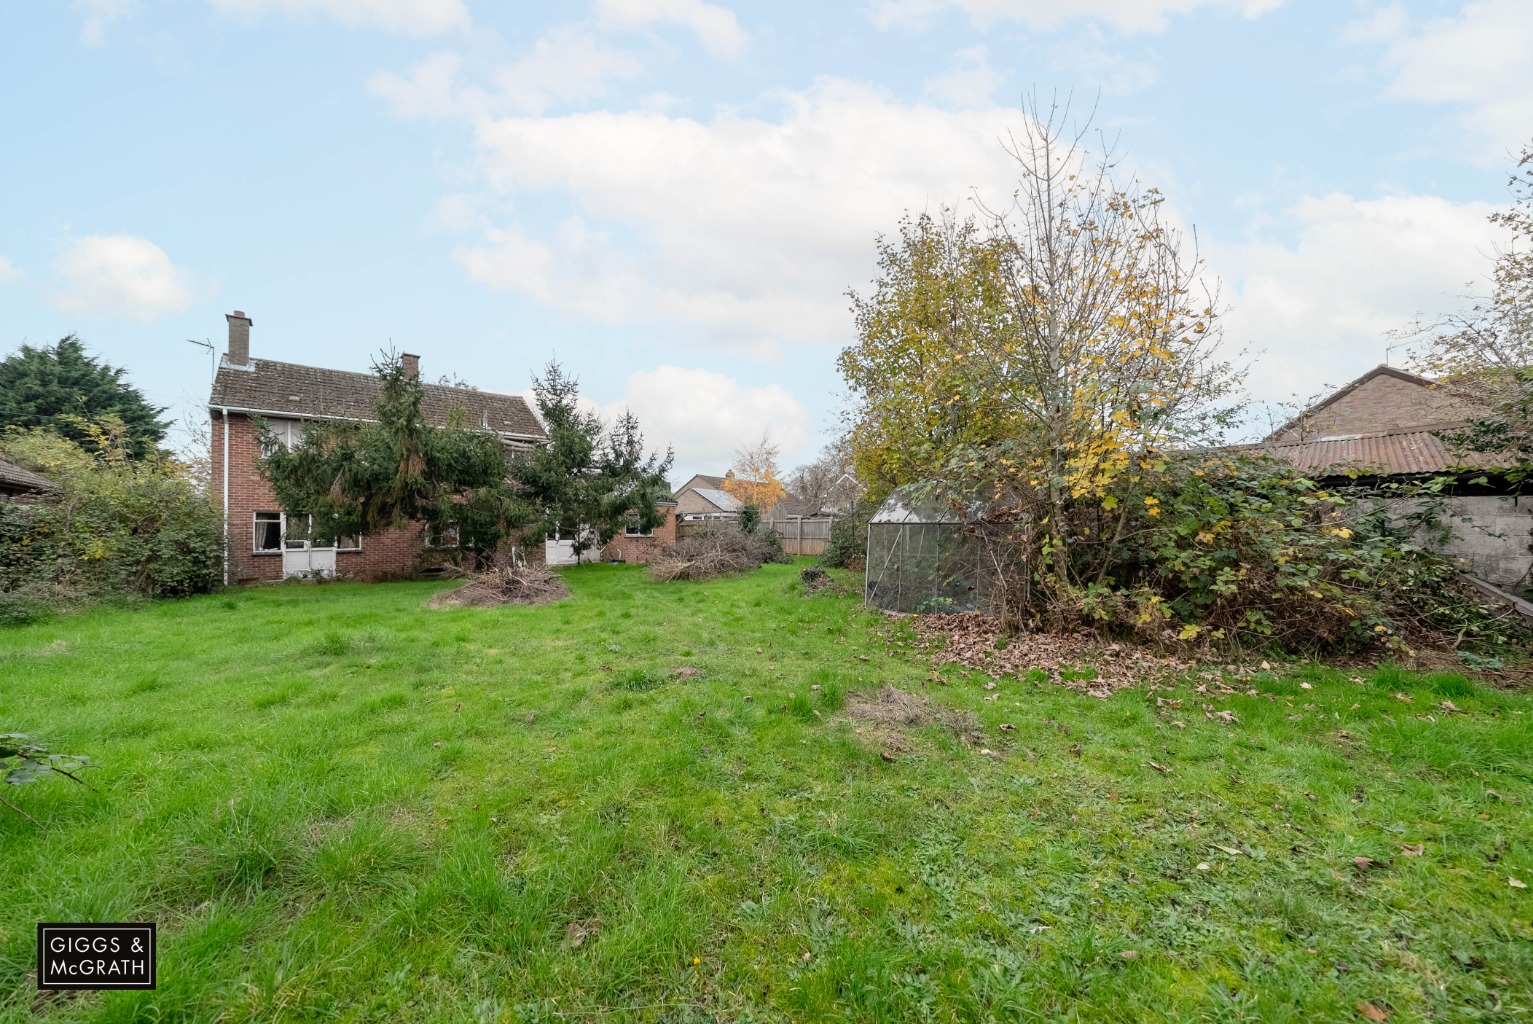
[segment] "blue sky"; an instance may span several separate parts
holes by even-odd
[[[677,476],[724,469],[734,448],[770,428],[789,465],[808,459],[834,428],[841,395],[833,360],[853,331],[844,292],[870,278],[876,233],[894,230],[902,213],[1006,193],[1012,179],[998,141],[1019,119],[1023,91],[1072,92],[1116,140],[1126,168],[1163,191],[1225,287],[1227,344],[1260,355],[1250,384],[1259,399],[1311,394],[1383,362],[1389,329],[1455,306],[1498,240],[1485,215],[1503,204],[1510,159],[1533,135],[1533,5],[1523,0],[1401,3],[1222,0],[879,0],[853,4],[614,0],[562,5],[453,0],[17,0],[0,8],[0,352],[76,333],[177,415],[192,415],[206,393],[208,358],[185,339],[225,340],[224,312],[248,311],[255,356],[363,370],[380,347],[420,352],[425,377],[454,374],[488,390],[522,391],[539,365],[557,355],[604,411],[633,407],[653,442],[676,446]]]

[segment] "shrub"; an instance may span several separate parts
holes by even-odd
[[[1511,642],[1517,627],[1489,613],[1463,586],[1451,561],[1413,541],[1408,524],[1393,523],[1377,492],[1328,491],[1284,464],[1263,457],[1225,452],[1169,458],[1135,504],[1078,508],[1071,527],[1076,540],[1064,557],[1103,567],[1083,586],[1061,587],[1055,573],[1058,561],[1042,542],[1030,555],[1036,594],[1051,595],[1047,608],[1021,594],[1028,580],[1007,579],[1009,606],[1056,623],[1068,617],[1102,632],[1156,641],[1269,646],[1300,652],[1355,651],[1378,645],[1436,642],[1495,646]],[[1074,607],[1063,606],[1060,595],[1074,595]]]
[[[878,508],[877,504],[865,498],[858,498],[849,513],[838,517],[833,523],[827,545],[819,560],[825,566],[861,571],[865,566],[869,521]]]
[[[767,563],[791,563],[775,533],[747,533],[731,527],[714,527],[683,539],[649,564],[648,572],[651,578],[662,581],[685,580],[702,580],[754,570]]]
[[[48,475],[59,484],[59,493],[39,503],[0,503],[0,591],[7,609],[0,617],[13,623],[27,618],[29,606],[61,607],[112,597],[174,597],[208,591],[220,582],[222,561],[222,522],[207,496],[193,485],[180,465],[164,458],[130,462],[116,450],[105,433],[96,453],[43,430],[9,434],[5,439],[5,457]]]

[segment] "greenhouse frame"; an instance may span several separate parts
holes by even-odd
[[[932,497],[933,489],[930,485],[909,485],[896,490],[870,519],[867,535],[865,594],[867,603],[886,611],[915,614],[990,611],[994,561],[981,531],[974,529],[978,516],[954,510],[951,503]]]

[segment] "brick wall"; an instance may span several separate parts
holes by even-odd
[[[255,464],[260,455],[258,431],[249,417],[231,412],[229,419],[229,581],[247,583],[282,579],[282,553],[257,553],[253,552],[254,512],[281,510],[269,485],[258,473]],[[423,540],[421,524],[363,537],[361,552],[337,551],[336,573],[365,580],[411,576],[422,567]],[[223,419],[216,409],[212,416],[212,487],[215,503],[223,500]],[[428,552],[427,565],[443,560]],[[534,560],[541,561],[542,551],[538,550]]]
[[[601,552],[602,560],[635,563],[646,563],[676,543],[676,522],[677,510],[675,505],[663,505],[659,507],[666,513],[665,522],[654,529],[651,537],[631,537],[619,534]]]
[[[1274,437],[1277,442],[1296,442],[1329,437],[1416,429],[1460,423],[1483,412],[1445,388],[1424,386],[1387,373],[1381,373],[1358,385],[1329,406],[1305,417],[1304,422]]]

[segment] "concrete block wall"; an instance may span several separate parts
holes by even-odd
[[[1497,586],[1518,592],[1533,580],[1533,496],[1468,495],[1444,498],[1444,524],[1452,530],[1452,538],[1439,546],[1443,552],[1459,559],[1471,574]],[[1393,513],[1402,517],[1421,507],[1418,499],[1397,499],[1387,502]]]

